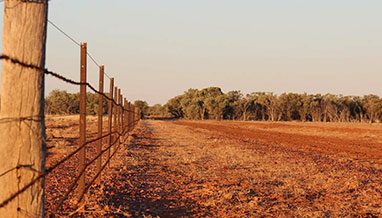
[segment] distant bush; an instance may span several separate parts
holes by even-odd
[[[224,94],[219,87],[210,87],[201,90],[195,89],[189,89],[182,94],[168,100],[165,106],[168,112],[175,118],[193,119],[209,119],[250,120],[287,121],[295,120],[300,121],[333,122],[382,122],[382,100],[379,96],[373,95],[366,95],[362,97],[356,96],[348,96],[328,94],[323,95],[319,94],[311,94],[285,93],[278,95],[271,92],[255,92],[245,95],[240,92],[235,90]]]
[[[69,93],[65,91],[57,90],[53,90],[45,99],[45,113],[50,114],[62,115],[77,114],[79,113],[79,93]],[[87,114],[92,115],[96,115],[98,112],[98,103],[99,99],[98,94],[91,93],[87,93],[87,101],[86,108]],[[103,108],[104,114],[107,114],[108,104],[106,99],[103,99]]]
[[[141,117],[168,117],[189,119],[244,120],[292,121],[339,122],[382,122],[382,99],[376,95],[366,95],[362,97],[356,96],[348,96],[328,94],[323,95],[319,94],[311,94],[285,93],[278,95],[271,92],[255,92],[245,95],[236,90],[225,93],[218,87],[210,87],[201,90],[195,89],[188,89],[184,94],[173,97],[164,105],[157,104],[150,107],[146,101],[136,100],[133,104],[142,111]],[[45,110],[47,114],[79,114],[79,93],[69,93],[65,91],[57,90],[53,90],[45,100]],[[87,114],[92,115],[96,115],[98,110],[98,94],[87,93]],[[106,114],[108,105],[105,98],[103,102],[104,113]]]

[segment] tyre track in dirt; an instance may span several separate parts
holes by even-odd
[[[303,151],[310,154],[317,152],[330,155],[334,155],[373,163],[382,163],[382,145],[372,140],[339,138],[337,137],[310,136],[302,134],[281,132],[277,131],[257,129],[248,129],[244,123],[241,127],[224,122],[220,124],[192,121],[175,121],[176,124],[189,126],[195,128],[200,128],[216,132],[223,133],[228,137],[239,139],[246,139],[259,140],[266,143],[276,144],[294,151]],[[252,126],[264,126],[263,122],[258,124],[249,124]],[[285,124],[284,127],[289,128]],[[280,124],[273,124],[276,126]]]
[[[306,148],[298,144],[293,144],[294,138],[282,141],[285,134],[281,133],[273,140],[266,138],[275,135],[268,130],[259,135],[251,135],[254,129],[241,129],[241,123],[217,123],[189,121],[158,121],[146,120],[140,122],[126,143],[113,160],[110,168],[105,171],[102,184],[91,188],[87,202],[87,209],[85,217],[368,217],[376,217],[382,214],[382,173],[380,164]],[[300,137],[296,142],[303,143]]]
[[[101,192],[94,189],[91,192],[93,201],[98,198],[96,205],[92,209],[102,209],[102,213],[94,213],[94,217],[204,217],[209,215],[208,209],[202,207],[194,200],[183,195],[182,181],[179,179],[180,175],[161,162],[163,158],[168,157],[166,152],[160,151],[165,148],[161,141],[153,133],[153,129],[147,122],[141,121],[128,141],[117,155],[115,159],[112,163],[111,170],[107,171],[106,180],[100,188]]]
[[[307,149],[302,145],[291,144],[295,138],[282,141],[285,134],[279,133],[277,140],[264,140],[268,138],[253,137],[252,133],[239,129],[233,132],[228,123],[223,122],[219,125],[211,125],[207,122],[185,121],[147,121],[148,125],[152,127],[154,136],[158,139],[161,145],[156,152],[160,164],[178,176],[172,182],[179,184],[179,189],[183,197],[193,199],[198,203],[192,208],[207,208],[213,217],[257,217],[262,216],[285,217],[299,217],[303,216],[324,217],[352,217],[382,214],[381,196],[382,173],[380,164],[370,161],[353,159],[332,153],[313,149]],[[264,136],[275,135],[263,131]],[[296,140],[301,144],[304,140],[300,139]]]

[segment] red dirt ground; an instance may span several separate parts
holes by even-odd
[[[382,126],[362,124],[284,123],[218,121],[159,121],[147,120],[140,122],[136,129],[112,162],[112,166],[106,170],[101,185],[92,187],[87,197],[87,206],[82,217],[381,217],[382,210]],[[69,145],[76,142],[73,132],[77,131],[76,122],[66,121],[48,120],[48,137],[50,145],[55,147],[50,149],[51,154],[48,158],[48,165],[72,149]],[[57,170],[47,181],[47,208],[48,212],[65,189],[65,183],[75,173],[74,161],[67,166]],[[67,216],[73,212],[70,201],[67,206],[61,210],[61,216]],[[63,139],[68,143],[56,146]],[[95,121],[90,128],[96,131]],[[80,216],[75,212],[74,217]],[[60,133],[62,138],[57,138]]]

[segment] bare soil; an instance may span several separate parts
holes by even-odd
[[[101,185],[94,185],[87,196],[87,206],[82,214],[75,214],[72,216],[95,217],[382,217],[382,126],[363,124],[242,122],[224,121],[161,121],[147,120],[141,121],[111,163],[111,167],[106,170]],[[48,137],[51,148],[48,165],[71,150],[76,142],[76,124],[72,121],[59,121],[52,119],[48,121]],[[71,166],[60,168],[51,178],[47,177],[47,210],[49,211],[65,189],[65,181],[74,176],[75,159]],[[66,217],[73,212],[69,201],[66,207],[62,208],[61,214]],[[89,121],[90,125],[96,131],[96,122]],[[55,146],[64,139],[68,144]],[[62,138],[56,140],[58,133],[62,134]],[[50,130],[62,128],[54,133]]]

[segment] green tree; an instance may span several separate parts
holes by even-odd
[[[182,97],[181,101],[180,101],[184,117],[184,118],[189,119],[204,119],[205,106],[203,100],[200,96],[200,91],[196,89],[188,89],[182,96]]]
[[[141,118],[145,118],[143,117],[148,116],[149,112],[149,106],[147,102],[142,100],[137,100],[135,101],[134,102],[134,106],[138,108],[141,112]]]
[[[368,119],[369,122],[371,123],[375,122],[375,121],[377,114],[378,108],[377,106],[379,102],[379,97],[375,95],[365,95],[363,98],[363,104],[366,111],[366,115]]]
[[[180,95],[170,99],[166,104],[165,107],[166,107],[169,114],[175,118],[183,118],[183,112],[181,104],[181,100],[183,96]]]
[[[45,100],[46,113],[51,114],[74,114],[79,112],[79,95],[67,93],[66,91],[61,91],[56,89],[56,90],[51,91],[49,95]]]
[[[243,96],[243,94],[239,91],[235,90],[229,92],[225,95],[228,102],[228,104],[226,110],[226,115],[227,119],[236,120],[240,119],[240,118],[242,115],[239,105],[240,104],[240,100]]]
[[[300,118],[300,113],[299,113],[301,105],[301,97],[299,94],[293,93],[284,93],[279,96],[279,102],[280,110],[282,114],[282,119],[286,121],[297,120],[301,119]]]
[[[158,116],[165,117],[170,115],[167,112],[166,107],[165,107],[160,104],[156,104],[154,105],[150,107],[149,107],[148,111],[148,115],[151,116]]]

